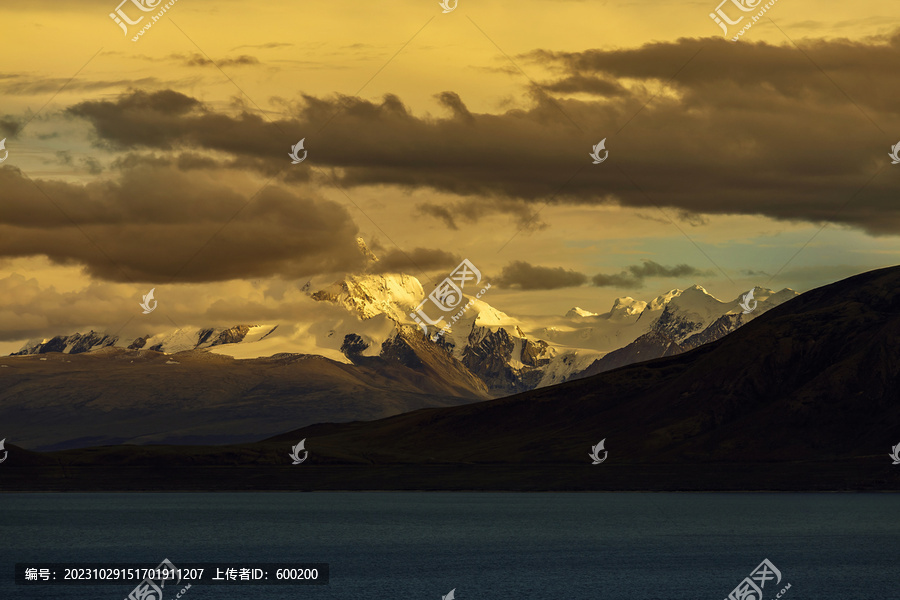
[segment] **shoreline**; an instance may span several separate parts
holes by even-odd
[[[296,466],[274,465],[186,465],[182,464],[126,465],[27,465],[0,469],[0,490],[12,493],[171,492],[444,492],[569,493],[601,492],[618,493],[851,493],[900,492],[900,469],[893,469],[873,460],[849,460],[815,463],[764,463],[626,464],[604,466],[560,464],[518,465],[503,464],[483,465],[436,464],[366,465],[325,464]]]

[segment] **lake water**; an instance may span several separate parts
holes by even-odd
[[[900,600],[900,496],[893,494],[457,493],[346,493],[0,494],[0,599],[123,600],[134,586],[25,586],[12,583],[15,562],[132,562],[155,565],[168,557],[174,564],[204,562],[329,562],[331,581],[328,586],[193,586],[181,600],[407,600],[439,600],[455,587],[455,600],[619,600],[722,600],[766,557],[782,572],[781,585],[766,584],[763,600],[771,600],[789,582],[783,600]]]

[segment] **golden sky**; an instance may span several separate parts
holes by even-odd
[[[494,282],[489,303],[511,314],[561,314],[575,305],[603,313],[618,295],[649,299],[670,289],[699,283],[721,299],[731,299],[755,285],[804,291],[866,270],[898,263],[900,220],[896,199],[900,169],[887,155],[899,139],[900,12],[886,1],[848,2],[779,0],[736,43],[724,38],[709,16],[717,2],[467,1],[445,14],[436,0],[412,2],[177,1],[135,42],[131,38],[156,12],[142,12],[129,0],[121,9],[133,19],[146,16],[125,35],[109,16],[118,2],[41,0],[0,7],[6,52],[0,64],[0,131],[10,155],[0,166],[0,343],[75,331],[114,329],[129,318],[142,294],[155,285],[185,299],[173,314],[179,324],[221,325],[291,317],[273,294],[246,301],[257,289],[322,285],[367,268],[354,241],[361,236],[387,266],[416,275],[427,288],[467,257]],[[303,137],[309,159],[292,166],[287,152]],[[610,159],[594,166],[588,154],[604,138]],[[743,14],[728,2],[727,14]]]

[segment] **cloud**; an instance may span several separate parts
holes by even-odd
[[[698,269],[686,264],[681,264],[669,267],[661,265],[651,260],[645,260],[639,265],[630,265],[627,269],[617,274],[596,274],[591,280],[594,286],[603,287],[638,288],[643,287],[645,278],[662,277],[709,276],[711,271]]]
[[[224,58],[214,61],[199,53],[194,53],[189,55],[179,54],[173,54],[169,57],[180,61],[182,65],[191,67],[196,66],[209,66],[216,65],[220,67],[231,66],[240,66],[257,65],[261,63],[257,58],[249,55],[242,55],[232,58]]]
[[[47,256],[54,264],[83,266],[89,275],[105,280],[160,283],[218,281],[239,278],[269,277],[298,278],[318,274],[361,270],[365,263],[356,242],[358,229],[345,208],[312,193],[267,186],[241,176],[215,169],[185,172],[170,164],[152,162],[120,170],[117,179],[81,185],[49,180],[31,180],[14,168],[0,168],[0,189],[4,190],[4,209],[0,215],[0,257]]]
[[[512,287],[524,290],[548,290],[581,286],[588,281],[587,275],[560,267],[547,267],[535,266],[523,261],[513,261],[503,268],[500,276],[497,280],[498,284],[504,287]]]
[[[204,112],[201,102],[178,92],[166,90],[151,93],[139,90],[121,95],[116,102],[104,101],[83,102],[69,108],[67,112],[71,115],[89,119],[93,124],[97,134],[100,138],[117,146],[124,147],[144,146],[171,149],[172,145],[181,135],[179,128],[186,118],[191,117],[202,119],[214,116]]]
[[[450,229],[455,230],[459,229],[454,213],[451,209],[445,206],[433,203],[429,203],[422,203],[417,207],[422,214],[430,215],[439,219]]]
[[[299,351],[316,351],[309,346],[318,329],[322,342],[329,330],[343,323],[355,325],[356,331],[366,327],[342,307],[328,302],[316,302],[300,289],[303,284],[275,279],[175,285],[130,285],[100,281],[94,281],[76,290],[62,292],[53,285],[41,284],[37,278],[15,274],[0,276],[0,320],[4,325],[0,332],[0,342],[16,342],[21,340],[95,331],[117,336],[127,344],[140,336],[172,331],[173,327],[231,327],[237,324],[280,324],[275,335],[295,337],[291,346]],[[156,310],[150,315],[143,315],[138,304],[151,287],[155,287]],[[7,351],[17,351],[21,346],[6,344]],[[38,267],[39,260],[29,260],[29,265]],[[67,269],[57,268],[52,273],[59,274]]]
[[[422,272],[443,269],[449,270],[458,265],[462,259],[457,255],[440,249],[416,248],[411,251],[403,251],[396,247],[389,250],[367,269],[373,273],[392,273],[417,271]]]
[[[125,87],[154,87],[164,83],[154,77],[147,77],[138,79],[96,80],[85,79],[79,80],[73,80],[66,78],[40,78],[15,74],[7,77],[0,76],[0,93],[17,96],[57,93],[64,89],[69,93],[81,91],[86,92],[93,92],[106,90],[111,88],[118,89]]]
[[[437,95],[446,116],[415,115],[397,95],[387,94],[379,101],[344,96],[320,97],[307,95],[283,112],[294,115],[270,122],[249,109],[231,115],[177,92],[130,92],[114,100],[86,101],[73,106],[69,113],[90,120],[99,139],[120,148],[202,149],[230,153],[246,168],[274,175],[283,167],[285,148],[305,136],[311,165],[329,170],[343,187],[393,185],[412,190],[427,189],[460,196],[459,204],[423,203],[419,213],[443,220],[451,229],[478,215],[507,212],[524,224],[545,204],[590,205],[612,203],[633,207],[664,207],[693,226],[704,225],[704,214],[760,215],[778,220],[845,224],[875,235],[900,234],[900,208],[895,201],[898,184],[885,174],[889,144],[882,132],[900,128],[900,81],[882,75],[900,69],[900,34],[863,41],[805,40],[802,47],[710,39],[682,39],[623,49],[556,52],[537,50],[524,56],[559,74],[541,89],[526,88],[527,107],[496,114],[472,112],[457,93],[449,91]],[[602,165],[591,165],[587,155],[592,144],[604,138],[611,157]],[[306,169],[287,171],[286,179],[308,177]],[[580,91],[588,96],[565,97]]]
[[[15,139],[24,125],[23,122],[10,115],[0,117],[0,133],[5,137]]]
[[[242,45],[232,48],[231,51],[233,51],[244,48],[267,49],[272,49],[286,47],[291,47],[295,45],[291,43],[287,43],[269,42],[271,43],[259,44],[252,44]]]
[[[119,282],[205,282],[272,277],[286,279],[307,278],[323,274],[408,272],[420,276],[429,271],[452,269],[462,258],[445,250],[420,247],[407,251],[394,246],[386,249],[376,242],[380,260],[370,265],[357,243],[358,228],[344,207],[305,189],[298,190],[263,184],[212,159],[191,152],[158,157],[128,153],[111,164],[113,178],[84,185],[28,178],[16,168],[0,168],[0,188],[9,194],[0,217],[0,258],[45,256],[58,265],[80,265],[94,278]],[[78,168],[98,175],[104,168],[95,158],[77,158]],[[76,160],[69,151],[58,151],[52,162],[76,166]]]
[[[488,200],[481,198],[470,198],[462,200],[443,204],[424,202],[416,205],[420,214],[429,215],[440,219],[451,230],[460,230],[459,220],[472,225],[480,219],[493,214],[506,214],[512,218],[520,230],[532,232],[547,228],[547,224],[538,217],[539,208],[520,200],[505,198],[492,198]]]
[[[567,76],[559,80],[543,86],[544,90],[566,93],[586,93],[605,97],[624,96],[628,94],[627,90],[617,82],[608,80],[595,76],[587,76],[578,74]]]
[[[437,95],[436,97],[442,105],[450,109],[455,118],[470,123],[474,123],[474,118],[467,108],[458,94],[448,91]]]

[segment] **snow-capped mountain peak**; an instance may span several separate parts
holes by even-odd
[[[576,306],[571,309],[567,312],[565,316],[569,318],[578,317],[588,317],[597,316],[599,313],[594,313],[581,308]]]
[[[678,294],[671,296],[665,306],[682,312],[693,313],[703,316],[715,313],[721,314],[722,310],[730,303],[723,302],[705,290],[702,286],[694,285],[682,291]]]
[[[683,290],[677,289],[673,289],[666,293],[658,296],[648,304],[647,309],[654,311],[663,309],[668,302],[673,298],[681,294]]]
[[[407,314],[418,305],[424,297],[423,287],[416,277],[403,274],[388,274],[384,275],[353,275],[311,295],[313,299],[320,301],[329,301],[342,306],[356,313],[364,320],[383,314],[396,321],[406,323],[411,321]]]
[[[617,297],[614,301],[610,313],[610,318],[621,317],[628,317],[639,314],[645,310],[647,306],[647,302],[637,300],[631,297]]]

